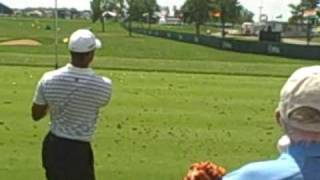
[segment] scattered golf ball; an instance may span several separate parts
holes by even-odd
[[[64,38],[63,41],[63,43],[68,43],[69,42],[69,38]]]

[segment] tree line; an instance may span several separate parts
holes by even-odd
[[[121,15],[120,16],[123,20],[128,22],[131,30],[132,22],[137,21],[142,21],[146,19],[146,20],[150,26],[152,19],[152,18],[156,12],[160,10],[160,6],[158,5],[156,0],[92,0],[91,3],[91,9],[93,13],[92,18],[93,22],[100,21],[102,25],[102,30],[104,33],[105,29],[105,17],[107,12],[113,12],[117,14],[117,16]],[[130,34],[131,36],[131,32],[130,30]]]
[[[315,14],[314,18],[319,18],[320,16],[320,15],[319,11],[314,10],[320,5],[320,0],[301,0],[301,2],[295,5],[296,4],[289,4],[289,6],[291,10],[292,15],[290,19],[289,20],[290,23],[303,23],[304,19],[305,21],[305,16],[304,16],[306,11],[311,10],[311,11],[315,11],[316,14]]]
[[[200,34],[200,27],[210,21],[216,22],[220,23],[222,28],[223,28],[226,22],[234,24],[237,23],[239,24],[246,21],[253,21],[254,14],[241,5],[238,0],[186,0],[180,11],[182,15],[182,20],[186,23],[195,24],[196,34]],[[92,18],[93,22],[100,21],[102,25],[102,30],[105,31],[105,13],[108,11],[116,12],[123,19],[128,23],[129,31],[131,35],[132,22],[139,22],[143,21],[148,23],[150,27],[150,25],[154,16],[156,12],[159,12],[160,8],[156,0],[91,0],[91,7],[93,14]]]
[[[223,28],[222,34],[224,37],[224,28],[226,22],[234,24],[240,24],[244,22],[252,22],[254,14],[241,5],[238,0],[187,0],[182,7],[182,11],[184,15],[184,20],[189,23],[194,23],[197,35],[201,34],[200,33],[200,26],[206,23],[211,20],[216,22],[220,22],[222,28]]]

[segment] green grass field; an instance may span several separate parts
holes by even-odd
[[[114,85],[114,92],[112,100],[108,107],[102,110],[97,132],[93,142],[97,179],[128,180],[181,180],[191,162],[206,160],[214,161],[232,170],[252,160],[263,160],[277,157],[276,142],[281,133],[273,119],[273,112],[277,104],[280,89],[286,78],[295,68],[318,63],[314,61],[310,61],[222,51],[200,46],[138,35],[130,39],[127,34],[118,24],[108,22],[106,34],[99,32],[100,26],[84,21],[61,21],[61,31],[59,35],[61,40],[77,28],[92,27],[104,43],[105,47],[97,52],[97,58],[92,67],[98,68],[97,73],[112,78]],[[0,93],[1,97],[0,104],[0,180],[44,180],[44,173],[41,166],[41,142],[48,129],[48,118],[36,123],[31,120],[30,107],[35,85],[43,73],[52,69],[54,63],[53,46],[53,32],[42,29],[52,21],[46,20],[18,19],[0,18],[0,38],[13,39],[36,39],[44,45],[37,47],[13,46],[0,46]],[[68,61],[68,52],[65,45],[60,40],[59,52],[61,66]],[[37,23],[41,29],[32,28],[31,23]]]

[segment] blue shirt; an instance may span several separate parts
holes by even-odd
[[[249,164],[239,169],[224,176],[223,180],[320,180],[320,143],[297,143],[292,145],[291,144],[287,153],[282,153],[278,159],[269,161],[259,162]]]

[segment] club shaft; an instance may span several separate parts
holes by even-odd
[[[57,1],[59,0],[55,0],[55,29],[54,27],[55,31],[55,69],[58,69],[59,64],[58,61],[58,3]]]

